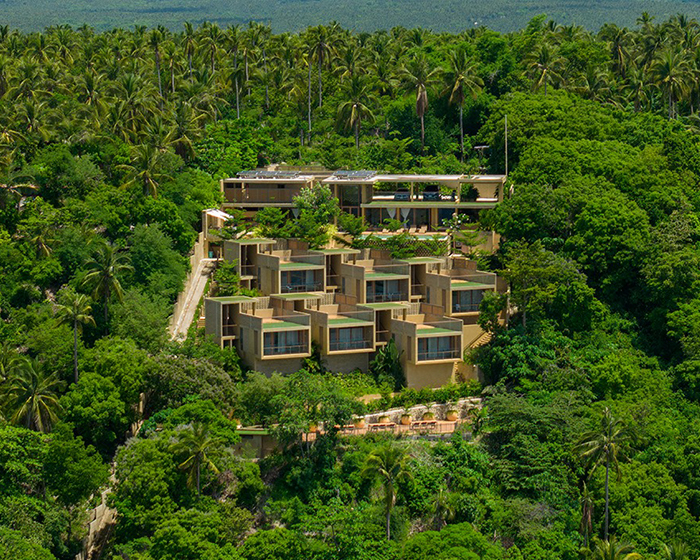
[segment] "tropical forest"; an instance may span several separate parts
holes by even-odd
[[[210,23],[105,29],[59,25],[32,32],[0,27],[0,560],[577,560],[698,560],[700,553],[700,23],[682,14],[661,21],[643,12],[629,29],[608,23],[595,32],[537,15],[523,29],[503,34],[481,26],[452,34],[414,27],[355,33],[333,22],[279,34],[260,21],[227,26]],[[472,226],[501,235],[497,250],[470,254],[481,270],[499,274],[508,292],[482,300],[479,321],[488,338],[462,358],[478,366],[479,378],[459,380],[439,388],[408,388],[393,344],[377,352],[367,372],[337,373],[314,351],[297,373],[264,375],[245,366],[234,348],[220,348],[194,320],[185,338],[171,339],[168,322],[190,271],[190,256],[202,226],[202,210],[221,207],[222,179],[282,161],[289,166],[420,174],[507,174],[506,197],[497,207],[482,211]],[[343,230],[356,236],[368,226],[327,200],[321,205],[298,199],[295,214],[263,210],[253,221],[234,211],[226,229],[275,238],[302,239],[317,247]],[[339,430],[364,413],[466,401],[474,403],[465,422],[446,437],[403,437],[381,432],[358,435]],[[276,450],[255,461],[241,452],[241,426],[261,426],[276,440]],[[222,264],[213,275],[222,293],[250,295],[230,266]],[[110,520],[95,539],[91,528],[107,511]]]

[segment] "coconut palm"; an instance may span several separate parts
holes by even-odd
[[[2,395],[11,422],[36,431],[49,432],[54,424],[58,419],[60,408],[58,397],[58,392],[64,384],[53,374],[49,375],[43,372],[42,364],[37,360],[25,359],[19,366],[15,368],[5,384]]]
[[[424,56],[418,56],[401,68],[400,72],[404,87],[407,91],[415,93],[416,99],[416,113],[420,120],[421,128],[421,151],[424,151],[425,143],[425,125],[424,118],[429,104],[428,91],[438,80],[440,73],[440,68],[431,68],[430,64]]]
[[[584,547],[588,548],[589,539],[592,529],[592,524],[594,504],[593,498],[589,491],[586,483],[584,481],[581,496],[579,500],[581,507],[581,516],[580,531],[584,538]]]
[[[73,333],[73,349],[74,377],[75,383],[78,383],[79,376],[78,371],[78,332],[82,331],[83,325],[95,325],[95,321],[91,314],[92,310],[89,299],[86,295],[73,292],[68,292],[65,296],[65,303],[56,305],[56,315],[60,324],[66,324],[72,327]]]
[[[631,546],[627,544],[617,542],[614,536],[609,539],[611,540],[600,540],[596,539],[590,558],[593,560],[639,560],[642,558],[640,554],[631,551]]]
[[[118,253],[117,249],[108,243],[99,248],[95,256],[87,264],[88,272],[83,281],[84,286],[92,290],[94,298],[103,300],[105,328],[107,330],[108,320],[108,306],[113,296],[119,301],[123,301],[123,290],[119,277],[126,272],[134,269],[127,262],[126,256]]]
[[[212,458],[223,444],[221,438],[211,437],[206,426],[197,422],[179,432],[176,440],[171,449],[174,454],[184,458],[178,467],[187,472],[189,487],[196,489],[198,498],[201,498],[201,473],[202,469],[208,470],[216,474],[219,472]]]
[[[449,52],[449,69],[445,75],[446,81],[446,91],[449,95],[449,100],[450,104],[457,104],[459,108],[460,140],[460,152],[462,161],[464,157],[464,141],[463,108],[464,102],[467,96],[471,97],[475,99],[484,86],[483,81],[477,74],[477,63],[469,57],[464,49]]]
[[[387,444],[378,448],[368,456],[363,473],[380,481],[383,487],[384,494],[387,540],[391,539],[391,515],[397,499],[397,484],[412,477],[407,467],[409,456],[404,449],[396,445]]]
[[[171,179],[169,175],[163,172],[161,164],[163,151],[159,149],[150,142],[145,144],[134,146],[132,149],[131,163],[118,166],[127,171],[127,176],[126,181],[123,186],[126,188],[136,185],[140,185],[142,189],[144,196],[150,196],[157,199],[158,188],[161,181]]]
[[[319,98],[318,107],[321,108],[323,100],[323,90],[322,71],[325,66],[329,65],[336,54],[341,42],[338,36],[338,24],[329,26],[319,25],[309,29],[310,41],[310,48],[312,55],[316,62],[318,73],[318,88]]]
[[[605,465],[605,504],[604,527],[604,540],[608,542],[609,528],[609,481],[611,468],[615,470],[618,482],[621,478],[619,461],[624,458],[623,446],[631,440],[631,433],[623,421],[613,416],[610,409],[606,407],[601,415],[600,424],[598,428],[584,434],[576,446],[576,450],[580,457],[584,460],[592,475],[598,467]]]
[[[677,539],[673,539],[667,545],[666,543],[662,544],[661,553],[661,558],[664,560],[691,560],[691,549],[686,543]]]
[[[0,383],[8,379],[22,363],[22,359],[13,345],[11,345],[9,341],[3,341],[0,345]]]
[[[528,59],[528,70],[534,77],[533,88],[536,92],[544,85],[544,95],[547,96],[547,89],[549,84],[553,85],[562,81],[562,77],[561,73],[564,68],[565,62],[564,58],[559,55],[555,48],[545,42],[539,44],[538,48]]]
[[[354,131],[356,149],[359,149],[360,143],[360,134],[362,121],[372,121],[374,117],[371,107],[377,103],[378,101],[372,90],[371,86],[365,77],[356,75],[351,78],[343,92],[344,98],[347,100],[340,104],[338,108],[338,119],[345,127]]]
[[[665,94],[667,98],[669,120],[677,117],[676,104],[689,90],[693,76],[692,67],[688,58],[684,52],[673,49],[667,48],[660,53],[653,61],[650,67],[650,75],[654,82]]]

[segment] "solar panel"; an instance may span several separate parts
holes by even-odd
[[[245,171],[237,173],[239,178],[250,179],[290,179],[299,177],[301,173],[294,171],[272,171],[261,169],[256,169],[254,170]]]
[[[366,180],[371,178],[375,176],[377,172],[369,170],[339,170],[334,173],[333,177],[340,180]]]

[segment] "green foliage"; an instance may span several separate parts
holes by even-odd
[[[393,339],[383,347],[378,350],[375,357],[370,364],[369,372],[375,379],[378,385],[386,385],[395,390],[399,390],[406,385],[405,376],[400,361],[400,354]]]

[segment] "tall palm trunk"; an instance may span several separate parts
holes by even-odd
[[[160,54],[158,49],[156,47],[155,52],[155,62],[158,79],[158,83],[159,93],[162,101],[163,96],[162,83],[161,75],[160,58]]]
[[[460,103],[459,108],[459,113],[460,135],[460,156],[461,154],[460,161],[463,162],[464,160],[464,138],[463,115],[463,105],[464,104]]]
[[[322,106],[322,72],[323,58],[322,54],[319,54],[318,67],[318,74],[319,96],[319,103],[318,107],[321,108]]]
[[[425,130],[424,117],[424,113],[421,113],[420,117],[421,131],[421,153],[423,156],[425,145]]]
[[[77,338],[78,330],[78,325],[77,318],[74,318],[73,331],[74,344],[73,347],[74,374],[74,380],[77,385],[79,379],[78,368],[78,352],[77,354],[78,346],[78,336]]]
[[[266,109],[269,109],[269,86],[267,82],[266,81],[265,88],[265,105]],[[263,46],[262,52],[263,58],[263,65],[266,76],[267,74],[266,51],[264,47]]]
[[[360,136],[361,120],[360,122],[359,118],[355,125],[355,141],[356,149],[358,149],[359,151],[360,143]]]
[[[188,58],[189,78],[191,82],[193,78],[193,71],[192,56],[192,52],[188,51]]]
[[[308,125],[307,144],[311,144],[311,132],[312,128],[311,119],[311,80],[312,66],[311,59],[309,59],[308,66]]]
[[[604,540],[608,542],[609,526],[609,479],[610,461],[609,456],[606,461],[605,491],[605,513]]]

